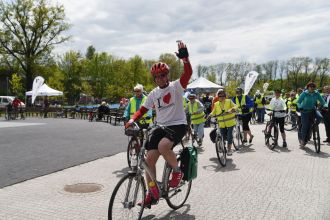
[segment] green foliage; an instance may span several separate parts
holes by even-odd
[[[53,6],[48,4],[45,0],[15,0],[4,3],[2,0],[0,3],[0,37],[1,53],[6,54],[14,58],[20,65],[26,77],[26,89],[31,89],[34,75],[35,65],[47,56],[52,50],[54,46],[66,41],[70,38],[62,36],[63,32],[69,29],[69,24],[65,22],[65,16],[64,7],[60,5]]]
[[[22,77],[15,73],[14,73],[9,81],[10,87],[12,94],[14,94],[16,96],[21,97],[21,98],[25,96],[24,92],[24,88],[22,82]]]

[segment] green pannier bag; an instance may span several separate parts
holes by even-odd
[[[189,147],[184,147],[180,155],[181,161],[180,167],[183,173],[184,173],[183,180],[189,181],[197,177],[198,159],[197,155],[198,155],[197,149],[193,146],[187,146]]]

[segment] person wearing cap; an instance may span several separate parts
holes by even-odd
[[[197,99],[197,95],[193,93],[192,92],[189,96],[189,100],[188,105],[187,107],[190,115],[191,124],[192,124],[194,129],[194,133],[197,134],[197,142],[200,147],[202,144],[203,139],[204,135],[204,130],[205,118],[204,107],[202,103]]]
[[[257,119],[257,123],[264,123],[265,108],[266,102],[266,101],[263,95],[262,96],[259,90],[258,90],[255,95],[254,102],[254,104],[256,108],[257,116],[258,116]]]
[[[286,113],[285,112],[287,108],[284,100],[281,96],[281,91],[277,89],[276,91],[275,89],[275,97],[273,98],[272,99],[269,105],[269,109],[273,110],[275,111],[273,117],[274,121],[279,125],[279,127],[283,142],[283,147],[285,148],[287,147],[286,136],[284,128],[284,125]],[[269,113],[272,114],[272,113],[273,112]]]
[[[307,134],[310,128],[311,123],[310,122],[310,117],[314,114],[315,114],[316,122],[320,123],[322,119],[322,115],[320,113],[316,108],[317,104],[318,101],[323,108],[327,108],[328,106],[324,99],[321,96],[319,92],[315,90],[317,85],[313,82],[309,82],[306,86],[307,89],[303,92],[301,94],[297,102],[298,109],[301,111],[301,126],[302,124],[301,130],[298,134],[300,144],[301,148],[305,146],[308,139],[308,134]]]
[[[252,141],[254,137],[254,134],[253,136],[249,127],[249,123],[251,119],[252,115],[253,108],[254,104],[250,97],[246,95],[243,95],[243,89],[239,87],[237,88],[236,89],[236,96],[232,98],[232,101],[236,104],[238,108],[238,112],[239,116],[242,121],[243,125],[244,138],[242,142],[245,143],[247,142],[247,137],[249,134],[249,143],[252,143]]]
[[[98,108],[98,116],[97,120],[102,120],[103,116],[110,113],[110,111],[109,107],[108,107],[106,102],[104,101],[102,101],[100,106]]]
[[[217,121],[222,135],[227,137],[227,141],[228,145],[227,147],[228,151],[227,150],[227,155],[230,156],[232,155],[233,133],[233,129],[236,124],[236,115],[237,105],[235,105],[231,99],[227,99],[226,97],[226,93],[224,90],[220,90],[217,94],[219,101],[216,102],[212,111],[209,116],[217,116]]]
[[[143,85],[139,84],[137,84],[134,88],[134,96],[129,99],[129,102],[125,109],[124,116],[125,120],[127,121],[131,119],[132,117],[140,107],[141,106],[144,104],[147,98],[148,97],[143,94]],[[142,121],[140,118],[139,123],[139,124],[146,128],[147,128],[152,121],[152,110],[149,110],[147,113],[142,116]]]

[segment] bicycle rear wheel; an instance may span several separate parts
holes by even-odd
[[[143,205],[139,206],[137,203],[145,200],[146,193],[146,187],[144,179],[142,176],[136,176],[132,174],[127,174],[119,181],[114,190],[111,196],[108,211],[108,220],[123,219],[141,219],[143,213],[144,207]]]
[[[217,157],[221,166],[225,167],[226,165],[226,159],[227,151],[225,145],[225,143],[222,137],[220,137],[217,135],[215,143],[216,153],[217,153]]]
[[[319,128],[317,124],[315,124],[313,130],[313,134],[314,144],[316,152],[316,153],[320,153],[320,141]]]
[[[131,160],[132,156],[137,156],[139,152],[140,146],[140,144],[137,137],[133,136],[130,140],[127,148],[127,158],[128,166],[131,167]]]
[[[187,200],[190,193],[192,182],[192,180],[188,181],[184,180],[182,180],[176,188],[170,188],[169,185],[170,175],[172,171],[172,168],[168,167],[166,170],[165,187],[165,192],[168,194],[164,197],[169,207],[175,210],[181,208]],[[181,161],[179,156],[178,160],[179,164],[178,163],[179,168],[181,165]]]
[[[265,143],[268,148],[272,150],[277,146],[278,134],[278,130],[277,126],[270,124],[267,123],[265,131]]]
[[[240,131],[239,127],[235,126],[234,125],[233,132],[233,145],[236,151],[238,151],[240,147],[240,143],[242,143],[241,138]]]

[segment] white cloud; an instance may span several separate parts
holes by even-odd
[[[147,59],[157,59],[161,53],[173,53],[176,49],[176,39],[182,39],[187,44],[194,67],[198,64],[213,64],[221,62],[232,62],[244,60],[255,62],[261,62],[273,59],[284,59],[294,56],[304,56],[319,57],[330,56],[328,51],[330,28],[330,2],[326,0],[316,0],[312,1],[302,0],[298,1],[282,0],[247,0],[243,1],[233,0],[207,0],[156,1],[138,0],[134,1],[122,0],[87,0],[60,0],[66,9],[66,14],[73,27],[69,33],[74,36],[74,40],[55,49],[58,53],[71,49],[84,52],[89,45],[93,45],[98,51],[106,51],[121,57],[128,58],[137,54]]]

